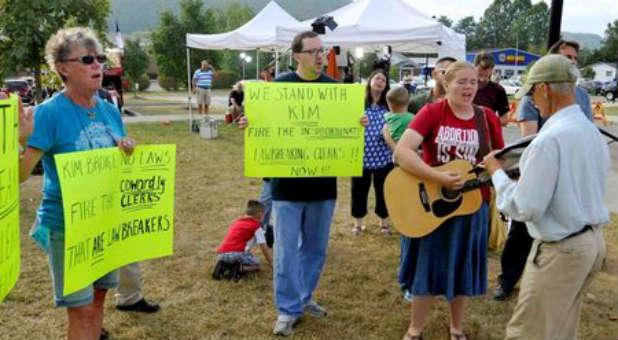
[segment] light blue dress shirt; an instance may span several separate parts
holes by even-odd
[[[496,171],[491,178],[496,189],[498,209],[516,220],[524,221],[531,236],[542,241],[558,241],[588,225],[597,225],[609,222],[609,214],[604,200],[606,179],[610,166],[609,152],[606,143],[594,124],[587,119],[578,105],[571,105],[560,110],[550,117],[532,142],[523,153],[519,164],[521,175],[519,181],[512,180],[501,170]]]

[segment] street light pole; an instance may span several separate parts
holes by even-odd
[[[552,0],[551,2],[549,32],[548,43],[547,47],[548,49],[560,39],[561,24],[563,4],[563,0]]]

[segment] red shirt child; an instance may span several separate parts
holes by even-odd
[[[266,243],[264,232],[260,225],[262,219],[264,214],[264,207],[259,201],[249,200],[246,213],[243,217],[232,222],[225,237],[222,242],[216,250],[219,255],[219,260],[224,260],[224,258],[232,258],[240,260],[243,264],[251,266],[254,265],[256,270],[259,263],[251,254],[251,249],[255,244],[259,245],[267,262],[272,266],[272,255]],[[242,267],[246,269],[250,267]]]

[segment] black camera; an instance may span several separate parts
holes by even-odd
[[[325,34],[325,29],[326,25],[332,32],[338,25],[334,20],[332,16],[323,16],[318,18],[311,24],[313,32],[317,33],[318,34]]]

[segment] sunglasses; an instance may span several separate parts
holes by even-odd
[[[67,59],[63,60],[66,61],[76,61],[86,65],[90,65],[91,64],[96,60],[99,64],[103,64],[107,61],[107,57],[104,55],[100,54],[100,55],[93,56],[95,55],[87,55],[75,58]]]

